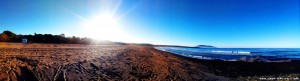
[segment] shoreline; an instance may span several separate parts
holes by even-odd
[[[183,56],[177,54],[171,53],[173,55],[177,57],[183,58],[190,61],[200,64],[201,64],[208,67],[210,72],[219,76],[223,76],[231,78],[258,76],[276,76],[283,75],[296,74],[300,74],[300,60],[292,60],[289,62],[257,62],[239,61],[232,61],[214,60],[210,60],[200,59]],[[162,51],[165,52],[167,51]]]

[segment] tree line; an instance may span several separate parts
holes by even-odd
[[[7,31],[3,31],[0,35],[0,42],[15,42],[17,43],[22,42],[22,39],[25,38],[28,40],[28,43],[56,43],[73,44],[91,44],[93,41],[93,39],[85,37],[83,38],[78,37],[74,36],[70,37],[65,37],[65,35],[63,34],[58,35],[46,34],[38,34],[34,33],[34,35],[22,35],[20,34],[18,35],[10,31],[6,30]]]

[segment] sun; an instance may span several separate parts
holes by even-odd
[[[105,40],[118,41],[126,39],[123,37],[127,37],[123,29],[120,27],[118,22],[112,15],[108,14],[102,14],[92,17],[92,18],[87,20],[86,23],[83,24],[83,30],[85,34],[89,37],[93,38],[94,39],[101,40]]]

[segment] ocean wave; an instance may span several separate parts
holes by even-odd
[[[156,49],[173,53],[179,55],[187,57],[200,59],[209,60],[213,60],[232,61],[236,61],[255,62],[289,62],[292,60],[300,60],[300,49],[298,48],[294,49],[290,49],[272,48],[213,48],[209,49],[193,48],[189,48],[171,47],[173,48],[165,47],[158,47]]]
[[[238,54],[247,55],[251,54],[251,52],[243,51],[211,51],[212,53],[221,54],[236,54],[234,55]]]
[[[213,59],[209,57],[199,56],[190,56],[193,58],[202,59],[207,60],[211,60]]]

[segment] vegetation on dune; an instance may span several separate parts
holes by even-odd
[[[85,37],[83,38],[78,37],[74,36],[70,37],[65,37],[65,34],[56,35],[48,34],[38,34],[34,33],[34,35],[22,35],[20,34],[18,35],[10,31],[6,30],[7,31],[2,31],[4,32],[0,34],[0,42],[15,42],[17,43],[22,42],[22,39],[25,38],[28,40],[28,43],[53,43],[70,44],[126,44],[124,43],[119,42],[103,41],[96,41],[90,38]]]
[[[65,37],[65,35],[63,34],[59,35],[45,34],[38,34],[34,33],[34,35],[22,35],[20,34],[18,35],[10,31],[6,30],[7,31],[2,31],[4,32],[0,34],[0,42],[22,42],[22,38],[26,38],[27,39],[29,43],[62,43],[79,44],[87,44],[92,42],[92,39],[90,38],[83,38],[72,36],[74,37]]]

